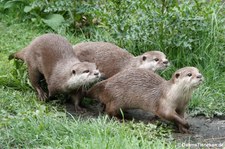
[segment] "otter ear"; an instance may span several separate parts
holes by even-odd
[[[145,56],[143,56],[142,59],[144,61],[148,58]]]
[[[72,70],[72,74],[75,75],[76,73],[76,71],[74,70]]]
[[[180,74],[181,73],[175,73],[172,78],[172,82],[175,83],[175,81],[178,77],[179,79]]]
[[[176,80],[180,75],[180,73],[176,73],[175,76]]]

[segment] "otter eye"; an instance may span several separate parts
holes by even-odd
[[[157,58],[154,59],[156,62],[160,60]]]
[[[192,73],[188,73],[187,76],[191,77],[192,75]]]
[[[89,73],[90,71],[89,70],[85,70],[85,71],[82,72],[84,73]]]
[[[75,70],[74,70],[72,70],[72,74],[74,74],[75,76],[76,72]]]

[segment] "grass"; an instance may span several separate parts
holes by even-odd
[[[2,145],[1,148],[23,147],[32,148],[45,148],[49,147],[54,148],[142,148],[142,147],[146,148],[155,144],[159,145],[160,148],[165,148],[169,144],[170,144],[172,148],[173,145],[164,140],[155,139],[153,137],[157,135],[156,130],[154,125],[150,125],[146,126],[141,123],[136,124],[130,123],[126,123],[122,124],[112,119],[110,121],[107,116],[96,118],[91,118],[87,120],[83,120],[69,116],[67,116],[65,112],[61,112],[56,109],[52,107],[48,107],[45,105],[41,105],[36,102],[34,107],[27,107],[25,112],[21,110],[14,114],[10,114],[7,112],[1,111],[4,116],[1,122],[1,130],[0,128],[1,135],[0,144]],[[15,96],[21,98],[21,93],[17,92]],[[25,103],[29,102],[33,98],[29,99],[26,99]],[[135,125],[136,131],[133,126],[133,125]],[[20,106],[22,110],[23,107]]]
[[[177,143],[173,139],[171,135],[171,129],[167,126],[160,126],[153,124],[136,123],[131,121],[121,123],[114,119],[110,119],[105,115],[100,115],[96,118],[92,117],[86,118],[70,115],[65,109],[64,105],[52,103],[43,103],[38,101],[35,93],[27,80],[26,65],[12,61],[8,61],[8,55],[26,46],[34,38],[46,32],[52,32],[48,28],[44,28],[30,22],[20,22],[18,18],[14,21],[12,17],[0,14],[1,18],[0,27],[0,32],[1,36],[0,43],[0,107],[0,148],[154,148],[176,148]],[[194,92],[193,97],[188,107],[188,114],[192,116],[201,114],[209,117],[225,115],[225,72],[224,67],[225,59],[224,54],[225,42],[224,35],[225,31],[222,23],[225,19],[219,17],[218,12],[214,7],[210,7],[213,13],[209,18],[211,22],[209,26],[203,27],[203,29],[211,30],[209,34],[200,34],[196,35],[200,43],[192,50],[188,50],[182,47],[177,49],[167,48],[163,49],[164,45],[159,45],[167,43],[170,46],[169,42],[161,43],[157,36],[152,37],[152,45],[147,45],[149,39],[133,41],[115,37],[112,30],[95,29],[91,34],[90,38],[86,38],[85,32],[78,35],[70,32],[61,34],[66,37],[74,44],[83,41],[109,41],[129,50],[132,53],[136,55],[148,50],[159,47],[168,57],[172,64],[171,68],[159,74],[168,79],[169,79],[174,71],[182,66],[191,65],[198,67],[205,78],[204,84]],[[171,36],[165,32],[167,38]],[[188,33],[189,29],[182,31]],[[141,33],[145,32],[140,30]]]

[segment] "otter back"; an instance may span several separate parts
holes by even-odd
[[[96,63],[97,66],[100,71],[108,78],[122,70],[130,61],[133,57],[134,56],[127,51],[111,43],[103,42],[83,42],[85,43],[80,43],[74,46],[73,47],[75,53],[79,60],[83,62],[83,61],[92,62]]]

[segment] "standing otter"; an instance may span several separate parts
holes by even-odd
[[[131,68],[144,68],[149,69],[154,71],[158,70],[162,70],[166,68],[169,64],[168,60],[166,58],[165,54],[159,51],[152,51],[146,52],[143,54],[139,56],[135,57],[130,53],[127,51],[111,43],[105,42],[82,42],[84,43],[80,43],[73,46],[74,51],[79,60],[83,62],[83,61],[92,62],[96,63],[97,66],[100,71],[104,74],[106,78],[108,78],[123,70]]]
[[[120,109],[124,110],[129,109],[141,109],[148,112],[152,112],[161,118],[166,120],[173,121],[178,127],[180,132],[184,133],[188,132],[189,125],[184,118],[185,109],[191,97],[193,90],[195,89],[202,83],[203,79],[197,68],[193,67],[184,67],[184,68],[177,70],[173,75],[171,80],[165,80],[158,75],[151,71],[145,69],[137,68],[132,69],[121,72],[108,79],[98,83],[91,88],[87,93],[88,97],[94,98],[99,100],[106,105],[105,110],[110,116],[118,116]]]
[[[72,46],[66,39],[61,36],[54,34],[45,34],[40,36],[35,39],[24,49],[9,56],[9,60],[13,58],[18,59],[25,61],[28,67],[28,71],[29,79],[32,85],[37,92],[39,100],[45,101],[49,97],[51,97],[59,93],[67,93],[71,95],[75,105],[75,109],[78,110],[80,109],[79,105],[81,93],[78,91],[81,91],[83,86],[87,85],[96,81],[100,78],[101,75],[99,71],[94,63],[82,62],[79,61],[73,52]],[[47,84],[48,94],[41,88],[40,84],[40,80],[44,78]]]

